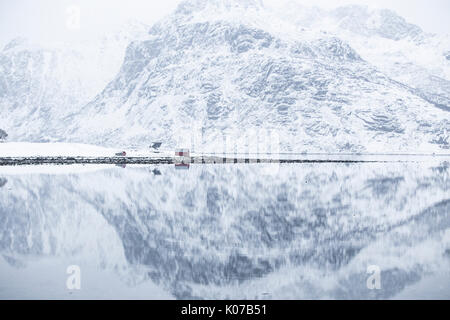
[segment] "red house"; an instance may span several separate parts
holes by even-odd
[[[177,149],[175,152],[175,156],[190,157],[190,153],[189,149]]]

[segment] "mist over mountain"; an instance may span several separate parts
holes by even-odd
[[[221,151],[224,139],[228,137],[233,141],[249,132],[271,130],[279,135],[280,151],[304,152],[446,152],[450,147],[449,129],[450,125],[450,64],[446,54],[450,49],[449,37],[427,34],[390,10],[373,10],[360,6],[350,6],[329,10],[299,6],[293,2],[284,8],[273,8],[261,1],[195,0],[182,2],[174,12],[151,27],[145,36],[132,39],[126,38],[111,50],[105,50],[98,61],[117,66],[121,60],[121,68],[107,67],[99,73],[97,64],[82,63],[66,51],[55,52],[64,56],[61,77],[54,75],[58,67],[51,66],[48,73],[39,71],[30,76],[29,61],[36,61],[41,70],[48,64],[42,55],[29,50],[12,50],[7,47],[2,52],[0,66],[4,71],[0,77],[0,106],[3,116],[0,124],[15,140],[40,141],[47,139],[105,145],[145,146],[151,141],[163,141],[166,146],[177,146],[188,132],[198,136],[195,146],[204,151]],[[116,43],[110,39],[104,43]],[[126,51],[124,43],[129,39]]]
[[[438,35],[425,33],[419,27],[409,23],[395,13],[389,10],[375,10],[362,6],[348,6],[330,10],[324,10],[305,8],[292,3],[293,7],[287,12],[303,12],[300,18],[292,17],[297,25],[320,29],[335,33],[348,42],[365,59],[391,78],[417,89],[416,93],[426,100],[448,111],[450,104],[450,65],[446,59],[446,53],[450,45],[450,35]],[[303,19],[305,16],[309,17],[314,16],[314,20]],[[278,14],[285,14],[285,10]]]
[[[129,42],[146,34],[147,26],[135,21],[130,21],[119,29],[103,36],[95,42],[67,43],[56,43],[38,44],[24,38],[18,38],[11,41],[0,51],[0,108],[1,112],[0,125],[6,128],[12,141],[42,141],[65,140],[57,130],[68,125],[63,120],[68,114],[79,111],[81,107],[87,103],[96,96],[119,70],[124,57],[125,49]]]

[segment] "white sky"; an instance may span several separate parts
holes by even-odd
[[[12,39],[18,36],[23,36],[39,42],[46,42],[66,40],[79,40],[110,30],[113,26],[123,23],[129,19],[134,18],[146,23],[151,24],[172,11],[181,0],[48,0],[0,0],[0,49]],[[329,8],[352,3],[365,4],[374,7],[379,7],[392,9],[404,17],[410,22],[418,25],[428,32],[441,33],[450,33],[450,0],[296,0],[301,3],[308,5],[314,4],[320,6]],[[74,5],[80,7],[80,28],[67,28],[68,14],[67,10]],[[279,0],[263,0],[267,1],[281,1]]]

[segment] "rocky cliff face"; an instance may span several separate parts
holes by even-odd
[[[90,42],[74,44],[64,43],[56,43],[44,45],[36,44],[24,38],[15,39],[6,45],[0,53],[0,127],[4,127],[10,134],[11,141],[40,141],[65,140],[61,135],[61,129],[68,125],[64,118],[71,113],[78,112],[80,108],[95,97],[118,71],[123,60],[126,47],[131,41],[147,33],[148,27],[136,22],[129,22],[118,31],[102,37],[95,43]]]
[[[417,89],[416,93],[441,108],[448,111],[450,104],[450,92],[449,88],[450,66],[444,55],[450,48],[450,35],[439,35],[426,33],[417,26],[410,24],[394,12],[387,10],[374,10],[367,7],[354,5],[342,7],[332,10],[311,9],[292,2],[289,6],[289,10],[279,9],[278,14],[293,22],[300,28],[307,28],[318,29],[335,34],[348,42],[366,60],[393,79]]]
[[[446,107],[427,99],[417,90],[392,79],[367,62],[346,42],[336,36],[313,29],[295,30],[286,37],[269,22],[265,28],[261,23],[268,11],[256,2],[239,5],[232,1],[208,3],[201,1],[183,3],[174,14],[152,27],[147,40],[133,43],[129,46],[119,75],[93,101],[72,117],[72,126],[66,135],[80,141],[91,139],[107,144],[122,141],[129,144],[142,143],[154,139],[165,141],[167,145],[176,145],[180,135],[196,130],[200,131],[203,148],[210,151],[221,150],[223,136],[235,138],[247,130],[270,129],[279,132],[282,151],[313,152],[348,152],[441,151],[449,147],[447,129],[449,125]],[[389,39],[417,36],[420,30],[389,12],[381,11],[381,28],[363,34],[367,36],[382,35]],[[334,11],[337,17],[359,14],[358,8]],[[384,30],[391,30],[390,24],[398,25],[392,34],[383,34]],[[78,114],[88,115],[89,121]]]

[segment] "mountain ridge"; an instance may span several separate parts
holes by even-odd
[[[70,122],[74,124],[66,136],[82,136],[82,140],[93,134],[94,139],[106,144],[125,139],[129,144],[144,143],[153,139],[160,140],[173,147],[180,143],[180,136],[196,126],[201,133],[201,149],[221,151],[223,135],[236,139],[239,127],[245,130],[273,129],[279,133],[282,151],[313,152],[332,152],[411,151],[420,146],[425,151],[439,151],[434,145],[448,148],[448,139],[444,130],[448,125],[443,114],[431,124],[428,120],[417,121],[422,107],[435,117],[441,113],[417,91],[385,76],[363,60],[349,44],[331,34],[309,30],[304,30],[300,39],[280,38],[266,30],[257,28],[253,22],[246,24],[232,18],[225,20],[217,13],[218,18],[205,15],[199,21],[193,12],[179,14],[178,11],[150,28],[148,40],[132,43],[129,47],[120,73],[94,101],[84,107],[82,112],[100,120],[104,115],[111,123],[117,118],[117,124],[92,130],[93,125],[78,122],[75,115]],[[363,108],[359,104],[362,98],[365,104],[372,100],[375,106]],[[413,113],[409,115],[405,103],[416,105]],[[414,134],[418,130],[430,137],[423,139]],[[128,138],[128,126],[137,131]],[[378,93],[389,92],[384,101]],[[394,105],[400,102],[401,107],[397,111]],[[370,143],[379,144],[375,148]]]
[[[254,143],[251,132],[271,131],[278,135],[281,152],[441,152],[450,149],[448,110],[450,98],[445,54],[440,53],[438,74],[425,63],[416,64],[414,56],[407,57],[410,62],[397,65],[399,56],[405,55],[405,44],[425,50],[437,40],[389,10],[371,11],[365,7],[353,6],[329,10],[302,7],[295,12],[306,22],[302,24],[269,8],[262,1],[213,1],[196,0],[182,2],[174,12],[152,26],[145,36],[128,44],[120,70],[102,89],[98,89],[93,99],[75,107],[63,102],[65,112],[48,125],[38,118],[26,119],[26,113],[19,119],[36,131],[32,135],[20,136],[6,119],[1,124],[15,138],[42,141],[44,136],[52,136],[54,140],[105,145],[142,146],[158,139],[170,148],[182,144],[195,148],[207,151],[222,151],[226,139],[246,150]],[[374,12],[380,17],[381,28],[369,27],[379,35],[357,34]],[[396,44],[401,55],[388,53],[385,44]],[[334,23],[327,27],[326,22],[330,16],[338,17],[337,30]],[[355,26],[346,22],[358,13],[360,20]],[[247,141],[242,144],[236,141],[242,132]],[[393,33],[383,32],[391,25],[397,25]],[[377,42],[384,44],[381,50],[376,49]],[[309,22],[305,17],[318,17]],[[11,119],[18,118],[11,110]],[[399,73],[400,68],[411,71]],[[425,75],[418,79],[412,75]],[[5,103],[0,102],[0,107],[5,108]],[[446,46],[443,40],[439,48]]]

